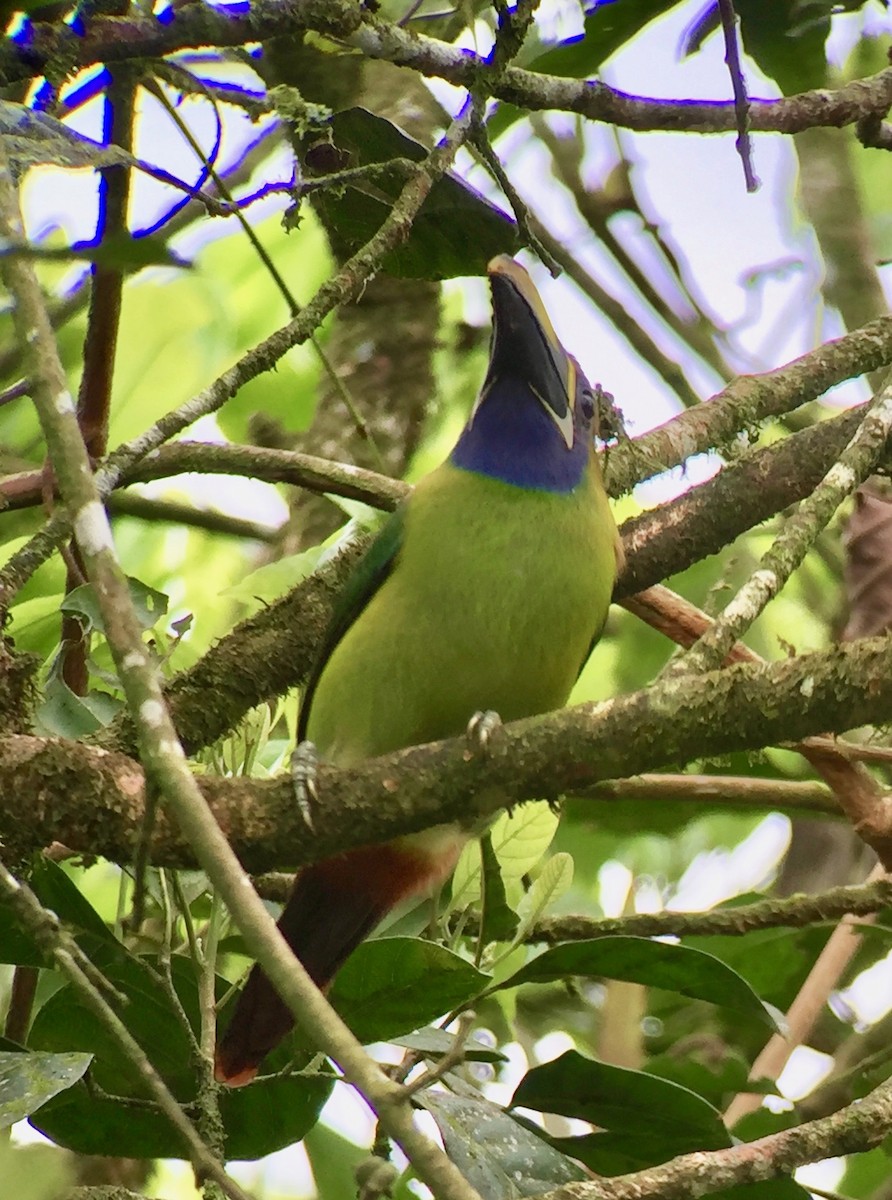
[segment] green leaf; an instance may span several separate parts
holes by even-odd
[[[325,549],[324,545],[317,545],[297,554],[286,556],[274,562],[264,564],[247,574],[230,587],[221,592],[221,596],[256,606],[258,601],[268,603],[278,598],[309,576],[315,569]]]
[[[53,674],[49,679],[44,690],[44,697],[36,712],[35,727],[37,732],[79,740],[108,725],[123,707],[123,702],[111,694],[94,689],[82,697],[72,691],[59,674]]]
[[[785,96],[827,85],[827,63],[825,45],[831,26],[831,14],[836,5],[829,0],[802,4],[801,0],[737,0],[735,8],[739,18],[744,49],[753,58],[764,73],[774,80]]]
[[[419,1029],[465,1002],[482,990],[490,978],[461,957],[442,947],[423,940],[393,937],[375,939],[360,946],[337,974],[330,996],[333,1005],[362,1043],[381,1041]]]
[[[510,1200],[515,1197],[532,1196],[547,1192],[563,1184],[587,1179],[588,1175],[580,1167],[497,1106],[484,1100],[428,1090],[417,1098],[419,1104],[432,1114],[442,1137],[447,1155],[484,1200]]]
[[[702,1132],[696,1129],[687,1139],[678,1130],[670,1133],[653,1133],[643,1130],[628,1132],[618,1130],[591,1133],[573,1137],[552,1138],[552,1144],[563,1153],[578,1160],[598,1174],[609,1177],[631,1173],[661,1164],[678,1155],[703,1149]]]
[[[354,1195],[357,1189],[354,1172],[357,1166],[368,1157],[368,1150],[357,1146],[333,1130],[318,1122],[304,1140],[304,1146],[313,1175],[316,1196],[321,1200],[340,1200]]]
[[[720,1109],[724,1109],[734,1096],[743,1091],[753,1091],[765,1094],[775,1094],[775,1089],[769,1084],[749,1082],[749,1065],[744,1056],[716,1040],[701,1049],[693,1045],[686,1054],[682,1055],[670,1051],[662,1055],[650,1057],[647,1062],[647,1072],[685,1087],[701,1096]]]
[[[582,1162],[598,1174],[610,1177],[633,1172],[661,1164],[680,1154],[702,1149],[701,1138],[695,1135],[688,1144],[682,1140],[641,1131],[632,1133],[614,1132],[593,1133],[580,1136],[550,1139],[555,1148]],[[756,1183],[709,1194],[729,1200],[808,1200],[809,1193],[789,1178]]]
[[[450,172],[435,182],[416,219],[406,242],[383,259],[383,269],[389,274],[406,278],[442,279],[466,275],[484,275],[488,261],[499,253],[514,253],[518,247],[517,229],[511,218],[455,175]],[[346,258],[360,248],[379,229],[401,191],[405,176],[396,171],[336,189],[318,190],[314,202],[324,217],[336,256]],[[358,106],[336,113],[331,122],[333,143],[342,153],[343,166],[356,167],[404,158],[417,162],[426,157],[428,150],[388,121]]]
[[[0,1129],[4,1129],[25,1118],[58,1093],[70,1087],[82,1077],[91,1061],[91,1055],[82,1053],[19,1053],[0,1051]]]
[[[493,849],[491,836],[488,832],[479,842],[479,852],[482,861],[483,881],[482,923],[480,936],[483,944],[495,941],[508,941],[514,936],[518,922],[517,915],[507,902],[504,883],[498,859]]]
[[[455,1044],[455,1036],[442,1029],[434,1027],[428,1027],[417,1032],[392,1039],[394,1044],[418,1052],[429,1058],[439,1058],[451,1052]],[[480,1041],[479,1034],[472,1033],[465,1042],[463,1049],[465,1058],[470,1061],[488,1062],[492,1063],[508,1061],[506,1056],[499,1050]]]
[[[100,916],[84,897],[80,890],[62,867],[42,855],[37,855],[28,878],[29,884],[42,905],[54,912],[67,929],[77,937],[88,934],[92,939],[91,946],[104,942],[117,943]],[[0,900],[0,961],[28,966],[43,967],[50,965],[52,960],[44,952],[29,931],[20,928],[18,919],[9,905]]]
[[[101,1095],[81,1082],[48,1103],[30,1118],[31,1124],[55,1142],[78,1153],[146,1158],[167,1157],[182,1158],[188,1156],[179,1135],[153,1104],[136,1105]],[[267,1076],[244,1088],[223,1090],[220,1094],[220,1107],[225,1133],[226,1158],[257,1159],[300,1140],[315,1124],[334,1083],[330,1076]]]
[[[128,577],[127,582],[131,600],[143,631],[151,630],[168,611],[168,596],[135,578]],[[79,617],[88,632],[94,630],[101,633],[105,632],[101,609],[92,584],[84,584],[70,592],[59,604],[60,611]]]
[[[54,1141],[80,1153],[137,1157],[183,1157],[186,1151],[174,1129],[153,1104],[145,1102],[145,1086],[109,1030],[69,984],[52,994],[36,1015],[29,1038],[29,1046],[50,1051],[76,1050],[94,1056],[90,1076],[102,1092],[81,1082],[49,1101],[31,1116],[31,1123]],[[157,975],[158,962],[136,959],[114,940],[96,948],[91,956],[116,992],[115,1008],[178,1100],[191,1105],[196,1099],[196,1069],[191,1040]],[[299,1139],[315,1123],[334,1082],[329,1075],[266,1076],[246,1088],[223,1091],[220,1098],[227,1158],[259,1158]],[[199,1000],[194,965],[181,955],[171,959],[171,977],[178,1000],[194,1031],[199,1027]],[[227,980],[215,980],[218,998],[228,990]]]
[[[316,1126],[322,1108],[329,1097],[335,1081],[327,1072],[313,1075],[304,1074],[264,1076],[248,1086],[236,1089],[224,1089],[220,1095],[220,1108],[226,1136],[226,1157],[232,1159],[257,1159],[297,1142]]]
[[[157,964],[130,956],[122,945],[107,945],[91,955],[95,965],[102,970],[118,997],[112,1001],[128,1028],[177,1097],[183,1100],[194,1091],[191,1043],[177,1013],[155,973]],[[36,1014],[28,1040],[30,1048],[57,1051],[75,1049],[95,1055],[91,1076],[105,1092],[121,1096],[143,1095],[142,1082],[111,1032],[72,985],[68,984],[53,993]],[[174,985],[194,1029],[198,1027],[198,998],[193,965],[177,955],[170,963]]]
[[[687,946],[634,937],[619,936],[559,945],[547,950],[500,984],[498,988],[516,987],[522,984],[554,982],[572,976],[581,976],[618,979],[679,993],[688,997],[707,1001],[753,1018],[776,1029],[777,1021],[773,1011],[762,1002],[746,981],[718,958]]]
[[[525,804],[510,813],[501,814],[489,831],[492,847],[498,860],[502,876],[509,891],[512,883],[516,885],[542,858],[551,843],[560,820],[545,801]],[[479,851],[474,843],[470,843],[463,851],[453,876],[450,909],[460,911],[479,900],[481,883],[481,863]]]
[[[501,814],[493,826],[491,832],[493,847],[498,857],[506,881],[519,880],[538,864],[549,848],[559,824],[559,816],[546,801],[538,801],[522,805],[512,812]]]
[[[100,915],[86,899],[79,888],[64,868],[43,855],[38,853],[34,859],[27,881],[40,902],[44,907],[54,912],[66,929],[75,936],[82,945],[88,945],[91,951],[105,943],[114,947],[120,946]]]
[[[680,1145],[689,1146],[696,1140],[701,1149],[717,1149],[731,1144],[718,1110],[695,1093],[678,1085],[645,1073],[615,1066],[584,1057],[576,1051],[567,1051],[557,1059],[529,1071],[513,1094],[512,1105],[586,1120],[603,1128],[627,1134],[635,1133],[675,1140]]]
[[[0,899],[0,962],[38,968],[50,965],[51,959],[41,948],[30,933],[21,929],[17,918],[12,909],[4,899]]]
[[[829,936],[830,930],[827,926],[816,926],[806,929],[771,929],[751,932],[745,938],[697,937],[686,939],[686,947],[719,955],[730,968],[740,974],[765,1001],[785,1010],[795,997]]]
[[[522,941],[529,931],[550,904],[556,903],[572,886],[574,871],[574,861],[570,854],[560,851],[547,860],[532,886],[521,901],[518,907],[520,922],[516,937],[518,942]]]
[[[103,722],[86,700],[72,691],[59,675],[49,679],[44,690],[44,695],[35,715],[35,728],[39,733],[79,740],[95,732],[103,726]]]
[[[43,906],[53,911],[68,929],[77,937],[81,934],[88,934],[99,942],[124,951],[101,916],[86,899],[80,889],[63,867],[43,855],[37,855],[29,880],[32,889]]]

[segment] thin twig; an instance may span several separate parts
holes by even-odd
[[[749,101],[740,58],[737,32],[736,17],[733,0],[717,0],[725,45],[725,57],[732,83],[737,131],[736,148],[742,162],[747,192],[752,193],[758,190],[759,181],[755,174],[752,159],[752,150],[749,132]]]
[[[770,1038],[752,1064],[748,1077],[752,1081],[764,1079],[776,1081],[795,1049],[806,1042],[830,996],[862,944],[861,927],[875,922],[876,914],[864,914],[857,920],[847,913],[836,927],[816,960],[786,1013],[786,1030]],[[760,1108],[764,1096],[746,1091],[737,1094],[723,1115],[729,1129],[745,1116]],[[868,885],[882,880],[889,882],[884,867],[877,865],[868,878]]]
[[[733,904],[707,912],[693,912],[665,910],[653,913],[634,913],[614,918],[595,918],[573,914],[542,918],[526,934],[523,942],[556,944],[568,941],[584,941],[617,936],[658,937],[714,936],[723,937],[742,937],[759,930],[783,928],[799,928],[838,921],[845,916],[866,917],[881,911],[892,902],[892,883],[886,875],[872,883],[835,887],[818,894],[766,899],[742,905]],[[474,933],[473,918],[466,932]]]

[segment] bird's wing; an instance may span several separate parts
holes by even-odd
[[[402,543],[405,523],[405,506],[401,505],[391,515],[353,569],[335,603],[330,621],[321,642],[304,690],[300,710],[297,733],[298,741],[304,741],[313,697],[321,675],[333,651],[392,572]]]

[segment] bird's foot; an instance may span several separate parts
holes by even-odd
[[[318,801],[317,779],[318,757],[314,742],[305,740],[297,744],[291,757],[291,771],[293,791],[301,817],[308,830],[314,831],[314,821],[311,806]]]
[[[502,726],[502,720],[498,713],[492,710],[477,711],[471,718],[466,729],[466,736],[473,749],[484,754],[488,749],[493,733]]]

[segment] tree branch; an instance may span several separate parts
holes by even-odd
[[[485,57],[378,19],[353,0],[254,0],[245,16],[221,12],[197,3],[178,7],[175,20],[165,26],[151,16],[93,17],[82,37],[64,27],[35,21],[27,46],[8,40],[0,46],[0,87],[47,73],[57,74],[101,62],[111,64],[131,58],[155,58],[181,50],[211,45],[227,47],[310,30],[326,34],[365,54],[472,89],[488,65]],[[736,117],[734,101],[669,101],[629,95],[602,83],[574,80],[508,67],[492,89],[492,96],[531,111],[546,109],[567,111],[629,129],[708,133],[736,131]],[[750,128],[754,132],[794,133],[817,126],[842,127],[876,115],[884,117],[892,105],[892,68],[871,78],[853,81],[835,90],[822,89],[787,98],[749,101]]]
[[[610,495],[619,496],[647,476],[676,467],[695,454],[724,447],[742,431],[752,431],[771,418],[780,416],[815,399],[843,381],[866,374],[892,363],[892,316],[883,316],[848,334],[824,344],[785,365],[759,375],[741,375],[706,402],[684,412],[633,441],[620,446],[611,452],[608,473]]]
[[[650,1197],[666,1200],[690,1200],[737,1185],[790,1176],[797,1167],[823,1159],[869,1150],[883,1141],[892,1122],[892,1084],[886,1082],[863,1099],[831,1115],[755,1141],[716,1151],[705,1151],[682,1155],[657,1167],[603,1181],[568,1184],[544,1195],[539,1200],[645,1200]]]
[[[464,738],[412,748],[347,769],[320,764],[319,789],[326,799],[316,815],[314,832],[308,831],[294,803],[290,781],[198,777],[197,784],[246,867],[254,871],[304,864],[352,847],[382,841],[448,821],[471,823],[525,800],[575,794],[601,781],[738,750],[750,750],[868,723],[882,723],[892,716],[892,638],[863,640],[769,664],[739,664],[700,676],[695,690],[685,677],[595,705],[588,704],[505,726],[494,737],[486,757],[472,755]],[[22,853],[58,838],[77,850],[126,861],[142,809],[140,769],[127,757],[68,742],[14,736],[0,742],[0,835]],[[168,825],[160,822],[153,835],[152,858],[158,865],[189,866],[195,861],[186,841]],[[887,804],[877,816],[869,840],[882,857],[892,844]],[[29,823],[15,797],[24,793],[35,796]]]
[[[877,913],[892,904],[892,881],[885,878],[870,884],[837,887],[818,894],[776,898],[704,912],[663,911],[654,913],[637,913],[615,918],[593,918],[572,914],[541,919],[531,929],[524,940],[529,943],[542,942],[553,944],[615,936],[663,937],[670,936],[744,936],[753,931],[775,928],[798,928],[813,924],[834,922],[847,915],[866,916]],[[465,933],[475,933],[473,922],[466,922],[463,927]]]

